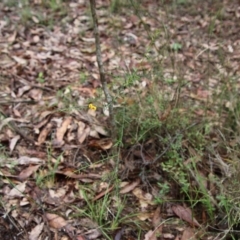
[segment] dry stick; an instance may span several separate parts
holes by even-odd
[[[112,138],[115,131],[115,125],[113,115],[113,101],[108,89],[106,80],[105,76],[105,72],[103,66],[101,51],[100,42],[99,32],[98,25],[98,21],[96,11],[96,4],[95,0],[90,0],[91,10],[93,21],[94,27],[94,31],[96,48],[96,52],[98,67],[99,69],[100,79],[102,86],[103,91],[108,105],[110,121],[112,129],[111,128],[111,132]]]

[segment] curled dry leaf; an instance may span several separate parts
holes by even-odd
[[[104,136],[109,136],[109,133],[101,126],[97,125],[93,125],[93,129],[96,131],[100,134]]]
[[[65,219],[58,215],[50,213],[46,213],[46,217],[50,226],[51,227],[57,229],[59,229],[65,227],[67,225],[67,221]]]
[[[18,164],[23,165],[36,164],[40,164],[44,162],[42,159],[36,158],[32,157],[34,158],[31,158],[27,156],[23,156],[17,159]]]
[[[98,229],[91,229],[93,230],[89,230],[86,234],[88,239],[98,239],[98,236],[99,238],[102,234],[100,230]]]
[[[89,178],[94,179],[100,179],[102,176],[98,174],[91,173],[85,174],[75,174],[74,171],[76,170],[72,169],[64,169],[61,171],[57,171],[56,173],[65,175],[66,176],[70,178],[81,180],[81,179],[85,179]]]
[[[35,172],[37,171],[40,166],[41,165],[36,165],[34,166],[30,166],[23,170],[21,172],[18,177],[19,180],[25,180]]]
[[[28,94],[28,96],[36,101],[40,101],[42,97],[42,95],[43,93],[41,89],[31,89]]]
[[[67,117],[62,123],[62,125],[58,128],[56,133],[56,137],[53,142],[53,145],[56,147],[61,147],[64,143],[63,138],[66,132],[69,125],[72,121],[72,117]]]
[[[122,236],[124,232],[125,228],[121,228],[123,229],[120,229],[117,233],[114,238],[114,240],[121,240],[122,238]]]
[[[49,117],[47,117],[47,118],[38,123],[39,124],[34,125],[34,132],[37,134],[39,134],[40,130],[39,129],[46,125],[49,121]]]
[[[11,59],[9,55],[1,52],[0,55],[0,66],[2,69],[7,68],[13,67],[15,64],[15,62]]]
[[[41,113],[39,117],[38,115],[38,120],[40,123],[39,122],[40,125],[35,126],[38,128],[39,128],[43,126],[41,123],[46,117],[52,114],[52,111],[45,111]]]
[[[1,132],[2,128],[10,122],[14,120],[14,118],[7,118],[3,120],[2,119],[0,126],[0,130]]]
[[[169,233],[164,233],[163,235],[164,239],[173,239],[175,236],[173,234]]]
[[[9,149],[10,147],[10,151],[11,153],[14,149],[16,145],[16,144],[20,138],[20,136],[19,135],[15,136],[15,137],[11,139]]]
[[[190,208],[184,207],[180,205],[173,205],[172,208],[173,212],[181,219],[187,222],[193,226],[200,227],[200,224],[198,222],[193,216],[192,212]]]
[[[95,97],[95,94],[96,90],[92,88],[78,87],[77,89],[82,93],[87,96],[91,97]]]
[[[111,192],[114,186],[112,186],[107,189],[98,194],[93,200],[94,201],[95,201],[101,198],[108,193]]]
[[[93,129],[90,129],[89,136],[96,139],[100,139],[100,137],[97,131]]]
[[[120,191],[121,194],[125,194],[131,191],[137,186],[140,184],[140,179],[137,179],[137,180],[123,187]]]
[[[77,237],[76,235],[76,240],[86,240],[84,236],[80,235],[78,235]]]
[[[145,236],[144,240],[157,240],[156,233],[155,235],[154,231],[151,230],[149,231],[145,234]]]
[[[104,138],[106,139],[92,140],[89,142],[89,146],[95,148],[103,150],[107,150],[111,148],[113,144],[112,140],[109,138]]]
[[[155,211],[153,215],[152,220],[153,225],[155,234],[158,236],[162,234],[163,226],[161,222],[161,210],[159,206]]]
[[[77,137],[79,143],[83,143],[88,136],[90,132],[90,127],[87,126],[88,127],[84,127],[86,126],[83,122],[78,122],[78,126]]]
[[[87,113],[89,113],[87,114],[93,117],[95,117],[97,113],[96,114],[96,110],[90,109],[89,109]]]
[[[181,240],[196,240],[196,239],[193,229],[188,227],[188,228],[185,229],[182,235]]]
[[[158,227],[161,221],[161,208],[159,207],[155,210],[152,220],[153,226],[154,228]]]
[[[22,87],[18,89],[18,91],[17,96],[20,97],[26,92],[30,90],[32,87],[28,85],[23,87]]]
[[[14,187],[7,195],[8,197],[12,198],[16,197],[14,198],[18,197],[22,197],[24,196],[23,192],[24,193],[26,186],[26,181],[24,182],[19,184]]]
[[[146,208],[149,204],[151,205],[155,205],[155,203],[153,201],[153,196],[149,193],[144,193],[142,189],[138,188],[136,188],[133,190],[133,194],[138,198],[142,208]]]
[[[142,212],[137,214],[137,218],[141,220],[141,221],[145,221],[151,219],[153,215],[152,213],[148,212]]]
[[[43,129],[39,135],[37,145],[39,145],[43,144],[46,140],[46,139],[52,128],[52,123],[50,123],[52,122],[48,123],[46,127],[44,128]]]
[[[51,195],[51,198],[62,198],[66,195],[67,189],[65,188],[60,188],[56,190],[54,190],[50,189],[49,192],[50,197]]]
[[[19,64],[22,65],[27,65],[28,61],[27,60],[16,56],[12,56],[12,57],[14,60],[15,61]]]
[[[40,223],[42,224],[39,224],[32,229],[29,235],[29,240],[37,240],[39,239],[39,235],[41,234],[44,224],[45,223]]]

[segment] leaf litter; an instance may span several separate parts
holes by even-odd
[[[107,156],[108,151],[113,147],[113,139],[109,138],[108,124],[106,118],[110,114],[104,107],[103,99],[97,95],[100,84],[96,63],[94,39],[91,29],[91,21],[85,1],[62,3],[67,10],[67,14],[61,16],[45,7],[41,0],[30,4],[30,21],[24,23],[24,17],[16,6],[5,6],[5,2],[0,3],[0,13],[7,17],[0,21],[1,30],[0,55],[1,82],[0,91],[0,112],[5,116],[0,125],[0,146],[5,146],[11,157],[1,156],[1,177],[3,181],[1,196],[6,208],[1,209],[2,214],[8,216],[9,224],[20,234],[18,239],[43,239],[47,236],[51,239],[73,239],[73,229],[77,239],[84,239],[84,235],[91,239],[105,239],[97,224],[91,229],[86,226],[74,224],[73,217],[69,217],[67,210],[74,211],[71,206],[63,203],[72,203],[80,209],[86,204],[78,194],[84,188],[92,189],[91,184],[103,181],[105,172],[114,170],[110,163],[101,162],[101,157]],[[132,11],[114,15],[109,14],[109,1],[99,1],[98,9],[100,18],[99,25],[102,33],[103,47],[103,60],[110,74],[108,81],[114,82],[112,74],[120,76],[132,71],[147,72],[151,70],[152,64],[162,62],[164,66],[163,78],[174,83],[171,59],[166,59],[155,52],[168,44],[159,31],[163,22],[171,29],[172,41],[167,51],[173,51],[178,67],[188,66],[183,76],[190,84],[191,89],[183,88],[182,95],[198,102],[207,102],[211,97],[211,90],[217,87],[216,75],[210,79],[208,66],[201,63],[209,61],[214,63],[212,71],[217,71],[226,76],[233,76],[239,74],[239,45],[235,36],[238,23],[239,14],[235,7],[236,2],[225,2],[225,21],[223,25],[216,19],[215,34],[223,40],[220,45],[216,38],[210,39],[205,36],[211,20],[208,15],[216,6],[208,6],[207,2],[193,6],[200,11],[194,14],[180,7],[169,15],[172,21],[166,22],[168,13],[154,1],[145,1],[142,7],[147,9],[148,14],[140,18]],[[150,163],[158,153],[149,143],[143,143],[141,147],[137,146],[124,160],[126,166],[119,165],[119,169],[129,172],[119,179],[128,183],[119,192],[132,204],[124,210],[124,214],[137,214],[144,223],[142,239],[185,239],[193,237],[197,230],[187,227],[176,232],[177,226],[171,225],[171,232],[164,222],[166,218],[153,199],[161,189],[152,183],[161,178],[158,173],[142,176],[141,167]],[[124,94],[130,93],[130,97],[119,99],[119,105],[138,102],[137,90],[149,91],[149,80],[144,76],[136,85],[127,87]],[[174,204],[171,209],[174,214],[191,226],[200,227],[200,223],[194,218],[192,209]],[[91,201],[98,202],[107,195],[114,196],[115,187],[108,184],[108,188],[90,195]],[[156,103],[152,103],[160,122],[167,121],[173,110],[173,105],[169,104],[164,111],[159,109]],[[216,56],[219,51],[223,51],[230,64],[227,73]],[[43,16],[35,14],[38,9],[55,17],[53,27],[44,26],[48,20],[47,15]],[[115,235],[115,239],[124,239],[124,235],[129,234],[129,239],[134,238],[128,233],[135,229],[127,226],[127,229],[121,230]],[[146,26],[153,33],[158,34],[153,46],[153,38],[149,39],[145,30]],[[205,90],[202,81],[209,79],[211,88]],[[171,95],[174,88],[166,84],[163,89]],[[89,101],[99,105],[98,109],[89,109]],[[200,116],[206,114],[197,108],[196,113]],[[18,231],[20,225],[26,229],[25,233]],[[19,205],[24,205],[23,214],[20,214]],[[146,185],[149,180],[152,190],[147,189]],[[142,57],[149,53],[149,62]],[[34,218],[34,211],[38,213],[40,219]],[[205,179],[204,188],[208,188],[208,183]],[[67,226],[66,232],[59,230]],[[206,176],[206,172],[202,171],[200,175]],[[51,228],[57,229],[59,233],[52,231]],[[199,13],[203,11],[207,13],[203,16]],[[76,217],[76,222],[80,221],[80,217]],[[212,112],[211,114],[213,118],[217,115]],[[108,209],[113,212],[117,209]],[[14,212],[10,207],[15,207]]]

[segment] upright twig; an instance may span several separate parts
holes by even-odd
[[[93,20],[94,28],[95,42],[96,48],[96,52],[98,67],[99,69],[100,79],[102,86],[103,91],[108,105],[109,113],[110,120],[112,129],[111,128],[111,133],[113,137],[113,135],[115,131],[115,126],[113,114],[113,103],[112,98],[109,92],[107,85],[104,68],[103,66],[101,50],[99,33],[98,24],[98,20],[96,12],[96,4],[95,0],[90,0],[91,10]]]

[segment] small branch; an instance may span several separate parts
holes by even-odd
[[[107,85],[104,68],[103,66],[101,50],[99,32],[98,25],[98,21],[96,11],[96,4],[95,0],[90,0],[91,10],[93,21],[94,27],[94,31],[96,48],[96,52],[98,67],[99,69],[100,79],[102,86],[103,91],[108,105],[109,111],[109,115],[112,129],[111,130],[112,135],[114,134],[115,130],[115,125],[113,115],[113,102],[112,97],[109,92]]]

